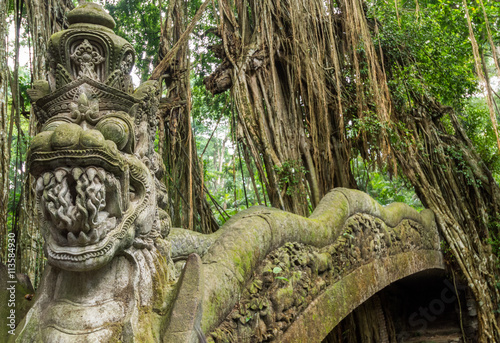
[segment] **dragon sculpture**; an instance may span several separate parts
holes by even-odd
[[[169,215],[164,211],[169,200],[161,180],[164,169],[163,162],[154,150],[159,92],[158,83],[149,81],[134,90],[130,74],[136,57],[132,45],[112,32],[116,22],[98,4],[86,3],[68,13],[69,28],[52,36],[50,40],[48,81],[37,81],[30,93],[41,131],[33,139],[28,156],[29,171],[34,178],[41,232],[45,241],[44,248],[48,263],[33,306],[17,329],[14,342],[125,342],[272,341],[296,341],[298,336],[290,336],[300,315],[306,316],[311,303],[328,293],[328,287],[353,271],[370,265],[370,271],[386,268],[374,261],[398,258],[409,263],[407,268],[393,271],[395,279],[442,264],[437,233],[432,213],[426,210],[420,214],[402,203],[383,208],[362,192],[344,189],[334,190],[325,197],[309,219],[271,208],[255,207],[232,217],[217,233],[206,235],[170,227]],[[335,321],[352,311],[353,301]],[[359,301],[368,298],[377,288],[360,295]]]
[[[120,336],[130,336],[145,342],[154,341],[150,331],[143,328],[156,326],[154,319],[165,311],[163,290],[168,290],[172,277],[168,243],[159,237],[168,235],[169,225],[168,215],[156,206],[166,206],[166,191],[159,181],[164,166],[153,149],[158,101],[158,86],[156,82],[146,82],[134,91],[130,74],[135,60],[135,52],[129,43],[112,32],[115,22],[99,5],[87,3],[68,13],[69,29],[51,36],[49,48],[49,82],[39,81],[30,93],[41,130],[33,139],[28,158],[30,173],[36,180],[36,193],[42,233],[45,240],[44,248],[49,264],[39,291],[40,296],[28,316],[26,326],[17,339],[23,341],[40,340],[46,342],[93,342],[118,341]]]

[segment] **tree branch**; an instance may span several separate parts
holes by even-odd
[[[178,41],[174,45],[162,60],[154,69],[151,76],[148,80],[157,80],[161,77],[168,66],[171,62],[180,47],[186,43],[189,37],[195,26],[201,17],[204,11],[208,5],[212,0],[206,0],[200,7],[191,21],[187,28],[182,34]]]

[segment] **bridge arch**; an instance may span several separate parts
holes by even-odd
[[[281,342],[321,342],[335,327],[338,323],[368,299],[387,286],[401,279],[427,270],[444,269],[443,257],[440,251],[432,250],[419,250],[399,254],[381,259],[376,259],[367,264],[361,266],[330,286],[310,304],[302,314],[298,317],[294,321],[279,340]]]
[[[311,217],[305,218],[274,209],[264,208],[249,209],[232,218],[220,231],[210,235],[202,235],[173,230],[172,234],[173,257],[181,257],[193,251],[184,247],[196,247],[202,261],[204,274],[211,276],[204,279],[203,285],[201,329],[215,342],[257,342],[264,341],[287,342],[320,342],[339,322],[371,296],[396,281],[425,270],[444,269],[437,228],[431,211],[425,210],[420,213],[403,204],[397,203],[384,207],[362,192],[344,189],[336,189],[323,199]]]

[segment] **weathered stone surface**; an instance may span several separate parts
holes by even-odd
[[[178,343],[176,342],[197,343],[199,340],[199,333],[201,333],[200,325],[202,314],[203,286],[203,267],[202,262],[199,256],[195,254],[191,254],[187,260],[181,276],[180,276],[177,287],[177,292],[172,309],[166,331],[164,333],[163,343]]]
[[[208,259],[209,254],[203,258],[207,265],[205,270],[212,269],[211,275],[220,275],[217,285],[207,279],[206,294],[213,292],[213,296],[205,299],[205,306],[216,310],[214,317],[226,315],[226,320],[216,328],[211,326],[211,311],[205,308],[203,324],[213,330],[210,338],[217,342],[256,342],[273,340],[282,341],[294,321],[310,309],[315,300],[335,284],[342,284],[343,278],[352,274],[357,276],[358,288],[353,287],[359,298],[353,298],[353,302],[336,303],[342,310],[336,315],[332,312],[325,321],[339,321],[365,300],[366,296],[407,275],[429,268],[443,268],[442,261],[426,264],[422,251],[429,251],[430,255],[440,257],[438,233],[430,210],[420,214],[406,206],[395,205],[383,208],[366,195],[358,191],[338,189],[332,192],[322,202],[339,205],[331,208],[342,208],[345,214],[333,213],[340,222],[330,217],[332,212],[325,207],[315,212],[310,219],[290,218],[290,214],[268,209],[242,216],[248,219],[255,217],[265,221],[244,224],[242,217],[233,224],[243,223],[244,228],[234,240],[240,240],[236,246],[226,240],[229,233],[220,234],[210,251],[219,244],[224,248],[226,256],[222,260]],[[387,269],[386,279],[371,277],[367,283],[360,277],[368,273],[358,272],[374,261]],[[239,278],[226,277],[220,270],[241,270],[243,261],[257,264],[242,271]],[[290,242],[307,242],[307,245],[298,243],[273,243],[277,238]],[[406,259],[413,260],[414,264],[393,264]],[[266,258],[252,257],[260,253],[265,253],[265,249],[269,249]],[[234,297],[223,299],[224,294],[238,294],[238,300]],[[308,235],[311,228],[315,229],[316,238]],[[323,335],[316,337],[320,342],[333,327]],[[255,247],[238,250],[244,244]],[[421,268],[412,268],[420,262],[424,263]],[[328,232],[335,232],[336,236],[328,238]],[[217,263],[226,265],[225,269],[220,268]],[[217,258],[225,255],[219,250]],[[230,231],[239,230],[236,224]],[[398,273],[394,274],[389,273],[391,268]],[[307,341],[304,336],[299,341]],[[252,237],[247,235],[253,230]],[[387,221],[395,227],[388,226]],[[235,265],[228,267],[229,262]],[[230,291],[222,291],[230,287]]]
[[[392,235],[384,235],[384,239],[395,237],[400,237],[404,247],[413,247],[439,250],[439,240],[433,212],[426,210],[419,213],[405,204],[394,204],[383,207],[367,195],[359,191],[344,189],[336,189],[328,194],[320,203],[309,219],[271,208],[253,208],[242,212],[232,218],[216,233],[206,236],[174,229],[169,237],[172,245],[172,256],[174,260],[187,255],[192,247],[200,254],[205,265],[205,275],[211,275],[205,280],[204,311],[201,328],[207,333],[213,331],[221,322],[221,318],[226,318],[237,304],[237,300],[256,276],[254,272],[268,255],[288,242],[297,242],[319,248],[323,248],[349,242],[354,228],[348,228],[362,223],[354,219],[356,215],[367,214],[378,224],[368,225],[369,233],[363,235],[365,241],[369,241],[375,236],[380,241],[382,240],[378,226],[383,225],[394,229]],[[419,230],[396,229],[402,223],[409,227],[418,226]],[[361,254],[362,250],[359,246],[357,254]],[[376,258],[381,257],[376,255],[366,255]],[[321,259],[324,266],[324,255]],[[377,246],[387,243],[381,242]]]
[[[307,308],[276,341],[283,342],[321,342],[336,325],[350,313],[373,295],[388,285],[405,277],[428,269],[445,269],[441,253],[435,250],[420,250],[395,255],[382,259],[376,259],[369,263],[358,268],[327,288],[319,297],[309,304]]]
[[[95,24],[104,26],[108,28],[112,29],[116,26],[114,19],[100,6],[96,4],[92,3],[84,3],[74,10],[69,13],[67,17],[69,24],[76,24],[80,23],[85,24]]]

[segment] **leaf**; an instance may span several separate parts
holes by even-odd
[[[280,276],[276,276],[275,279],[283,280],[289,282],[290,282],[290,280],[284,277]]]
[[[278,267],[276,267],[273,269],[273,273],[276,274],[280,274],[278,273],[282,272],[282,268]]]
[[[355,239],[355,235],[354,237],[353,235],[346,232],[344,233],[343,234],[344,237],[348,237],[352,239]]]

